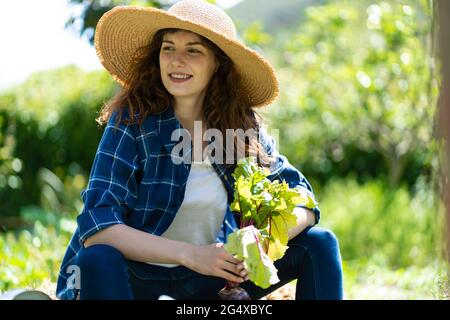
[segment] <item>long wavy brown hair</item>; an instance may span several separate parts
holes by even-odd
[[[98,123],[102,125],[108,122],[114,112],[118,111],[117,126],[122,120],[123,113],[127,108],[130,115],[137,115],[137,117],[129,117],[123,120],[126,124],[142,123],[148,115],[161,113],[174,104],[174,98],[166,89],[163,84],[160,75],[159,56],[163,38],[165,34],[180,31],[180,29],[162,29],[155,34],[150,44],[139,49],[134,57],[129,78],[126,80],[127,85],[120,89],[118,93],[103,106],[97,119]],[[258,133],[263,123],[262,118],[250,104],[245,94],[240,88],[240,77],[232,61],[221,49],[208,39],[199,35],[202,41],[215,55],[219,62],[219,68],[210,81],[204,100],[203,110],[208,129],[213,128],[220,130],[225,141],[227,129],[241,129],[245,131],[252,129]],[[266,152],[257,139],[245,137],[243,142],[239,135],[235,135],[234,140],[235,153],[247,156],[252,155],[256,157],[259,164],[268,167],[272,159]],[[239,159],[233,156],[234,166]],[[245,146],[245,151],[243,151],[241,146]]]

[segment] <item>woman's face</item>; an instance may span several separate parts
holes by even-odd
[[[160,51],[159,59],[162,82],[168,92],[176,98],[192,98],[197,99],[205,94],[206,90],[211,79],[218,66],[218,62],[212,50],[205,45],[199,35],[188,31],[178,31],[174,33],[168,33],[164,35]]]

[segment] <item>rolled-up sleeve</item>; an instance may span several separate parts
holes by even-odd
[[[298,187],[304,189],[314,200],[315,197],[313,189],[311,185],[304,175],[299,170],[289,163],[288,159],[283,155],[278,153],[276,149],[274,138],[269,135],[265,130],[260,130],[260,142],[265,147],[268,154],[273,157],[274,161],[272,167],[271,173],[267,178],[272,181],[277,180],[284,181],[292,188]],[[315,216],[315,224],[319,223],[321,211],[317,204],[315,207],[311,209]],[[307,208],[304,206],[299,204],[299,207]]]
[[[105,129],[96,153],[90,175],[88,186],[81,194],[84,205],[83,210],[77,218],[78,227],[80,234],[80,242],[84,242],[88,238],[97,232],[110,226],[117,224],[125,224],[126,212],[133,207],[137,196],[138,183],[136,177],[139,170],[139,164],[135,138],[132,126],[121,123],[116,128],[115,123],[117,114],[114,114],[109,121]]]

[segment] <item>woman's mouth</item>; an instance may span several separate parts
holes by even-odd
[[[182,73],[171,73],[170,72],[169,77],[172,82],[179,83],[185,82],[192,78],[193,76],[188,74]]]

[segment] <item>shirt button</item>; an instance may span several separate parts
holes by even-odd
[[[227,182],[228,181],[228,177],[226,176],[224,176],[224,178]]]

